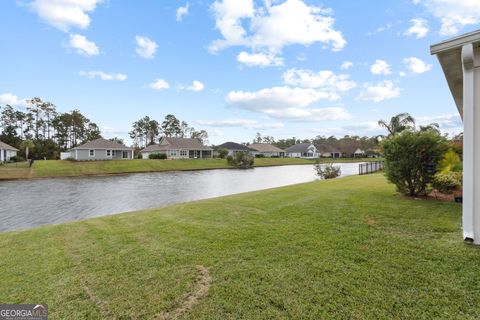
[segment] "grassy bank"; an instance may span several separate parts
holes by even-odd
[[[377,175],[358,176],[286,187],[184,204],[158,209],[94,219],[62,225],[43,227],[27,231],[0,233],[0,300],[4,303],[47,303],[53,319],[90,318],[132,318],[145,319],[182,317],[186,319],[331,319],[478,319],[480,315],[480,251],[476,247],[463,244],[460,226],[460,208],[458,204],[409,199],[396,195],[392,186],[387,184],[383,176]]]
[[[225,159],[190,159],[188,160],[127,160],[95,161],[73,162],[56,160],[40,161],[36,161],[30,170],[26,163],[14,164],[9,164],[0,166],[0,180],[5,179],[21,179],[34,178],[57,177],[64,177],[90,175],[101,175],[142,172],[154,172],[184,170],[216,169],[225,168],[230,168]],[[255,166],[276,166],[280,165],[313,164],[313,160],[289,158],[260,158],[255,160]],[[342,162],[362,161],[358,159],[343,159]]]

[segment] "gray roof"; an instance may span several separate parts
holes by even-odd
[[[194,138],[184,138],[166,137],[162,137],[159,144],[151,145],[140,151],[143,152],[153,152],[157,151],[178,150],[204,150],[209,151],[213,150],[212,148],[203,145],[200,139]]]
[[[328,144],[319,144],[315,146],[320,153],[339,153],[341,152],[330,145]]]
[[[19,150],[1,141],[0,142],[0,149],[11,150],[15,151],[19,151]]]
[[[248,147],[258,152],[285,152],[285,151],[273,145],[264,143],[259,143],[255,144],[250,144]]]
[[[217,146],[216,147],[217,150],[220,149],[234,150],[245,151],[251,151],[253,150],[244,145],[233,142],[226,142],[222,144]]]
[[[79,149],[77,150],[84,149],[114,149],[129,150],[133,150],[133,148],[127,147],[117,141],[112,141],[101,138],[94,140],[85,143],[72,149],[72,150]]]
[[[311,143],[302,143],[298,144],[291,146],[285,150],[288,153],[303,153],[308,152],[308,148],[313,144]]]

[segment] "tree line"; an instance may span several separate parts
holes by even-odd
[[[132,124],[132,129],[129,133],[130,138],[134,141],[134,147],[141,148],[157,143],[161,137],[195,138],[200,139],[204,144],[208,144],[208,132],[204,130],[197,130],[193,127],[190,127],[187,122],[178,120],[173,114],[168,114],[161,123],[147,116],[144,117],[136,121]]]
[[[101,133],[98,125],[90,120],[77,109],[67,112],[62,113],[57,111],[57,107],[53,103],[46,101],[39,97],[35,97],[27,100],[25,108],[15,107],[10,105],[0,106],[0,140],[19,149],[20,151],[20,156],[25,156],[24,151],[27,146],[30,152],[30,157],[40,159],[44,158],[51,159],[55,159],[59,157],[60,152],[67,150],[87,141],[93,140],[101,137]]]

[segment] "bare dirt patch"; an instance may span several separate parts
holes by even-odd
[[[185,297],[181,305],[175,309],[171,311],[159,314],[153,319],[160,320],[168,320],[177,319],[183,315],[189,312],[198,302],[202,298],[207,294],[211,285],[212,280],[208,269],[202,266],[197,266],[196,268],[198,273],[196,285],[192,291],[185,295]]]

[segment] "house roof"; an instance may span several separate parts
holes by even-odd
[[[20,151],[14,147],[11,146],[1,141],[0,142],[0,149],[11,150],[16,151]]]
[[[311,143],[302,143],[294,145],[284,150],[288,153],[303,153],[308,151],[308,148],[313,144]]]
[[[452,94],[458,110],[463,119],[463,63],[471,63],[473,68],[474,61],[470,61],[473,54],[470,49],[474,49],[474,50],[480,46],[480,29],[472,32],[435,44],[430,47],[430,51],[432,55],[436,55],[445,75],[449,88]],[[472,47],[464,52],[462,58],[462,46],[472,44]]]
[[[140,151],[143,152],[152,152],[156,151],[177,150],[204,150],[208,151],[209,150],[213,150],[212,148],[203,145],[200,139],[194,138],[184,138],[166,137],[162,137],[160,144],[151,145]]]
[[[285,151],[273,145],[264,143],[257,143],[255,144],[251,144],[248,146],[249,148],[259,152],[285,152]]]
[[[102,138],[98,138],[100,139],[93,140],[85,143],[72,149],[72,150],[79,149],[116,149],[129,150],[133,150],[133,148],[127,147],[117,141],[113,141],[104,139]]]
[[[337,149],[328,144],[324,143],[326,144],[320,144],[316,145],[317,150],[321,153],[339,153],[341,152]]]
[[[249,151],[253,150],[244,145],[233,142],[226,142],[222,144],[217,146],[216,147],[217,150],[220,149],[234,150],[245,151]]]

